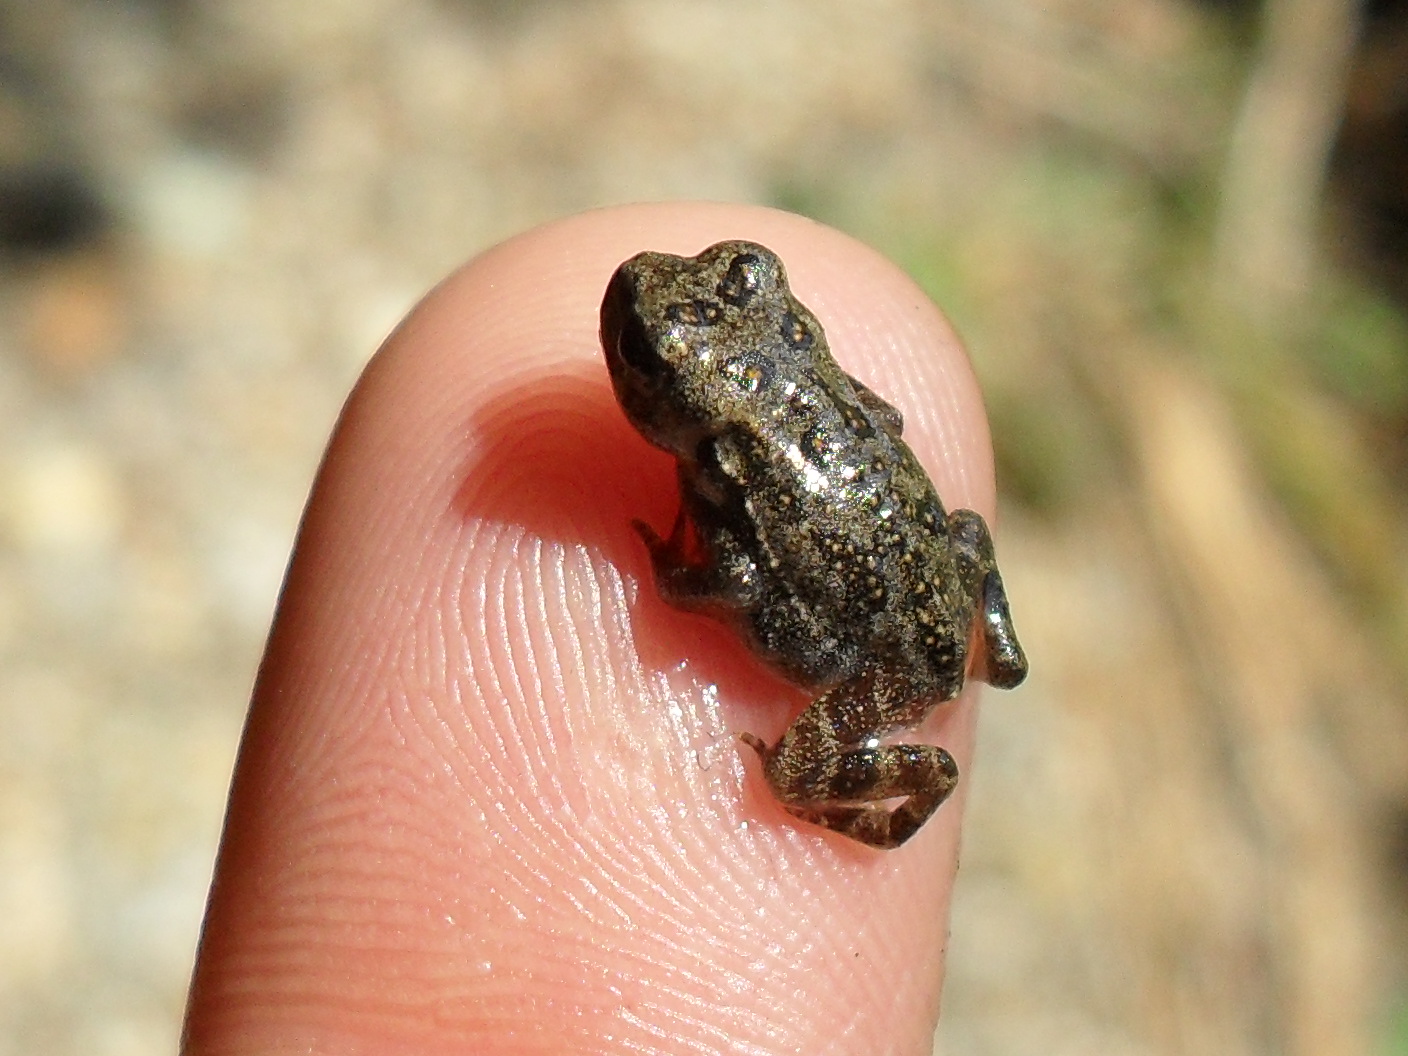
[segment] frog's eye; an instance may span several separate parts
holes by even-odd
[[[784,313],[780,330],[783,338],[789,346],[798,351],[808,351],[814,343],[814,336],[807,324],[792,312]]]
[[[762,285],[761,259],[754,253],[741,253],[733,258],[726,273],[716,289],[717,294],[723,301],[736,307],[743,307],[757,292]]]
[[[716,324],[722,316],[722,306],[714,302],[699,299],[691,301],[675,303],[665,309],[665,318],[674,323],[680,323],[691,326],[704,326]]]

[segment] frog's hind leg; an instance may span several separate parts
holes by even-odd
[[[1013,688],[1024,680],[1028,672],[1028,664],[1015,632],[1005,591],[995,557],[993,543],[987,524],[977,512],[959,508],[948,515],[950,536],[961,559],[960,564],[972,595],[981,627],[981,645],[975,657],[977,661],[973,674],[997,688]]]
[[[873,847],[887,849],[898,847],[914,835],[952,792],[958,781],[958,768],[951,755],[944,748],[928,745],[898,745],[871,749],[859,749],[843,754],[840,769],[846,778],[861,777],[865,798],[879,801],[901,795],[907,797],[895,807],[867,806],[787,805],[786,809],[798,818],[834,830]]]
[[[763,759],[765,777],[775,794],[791,814],[878,848],[895,848],[908,840],[946,799],[958,782],[958,767],[944,748],[930,745],[878,745],[874,740],[887,729],[914,724],[928,707],[927,701],[889,701],[884,678],[871,675],[834,689],[810,705],[791,725],[776,746],[770,748],[753,734],[740,735]],[[904,797],[893,809],[884,805],[885,801]]]

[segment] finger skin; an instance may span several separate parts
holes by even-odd
[[[625,207],[594,212],[539,228],[489,251],[435,289],[379,351],[348,402],[313,490],[256,688],[237,769],[188,1009],[186,1053],[928,1053],[937,1010],[963,788],[903,850],[881,853],[787,818],[729,733],[747,729],[772,743],[807,700],[763,670],[725,630],[660,602],[632,518],[667,530],[676,507],[672,463],[633,433],[613,401],[596,336],[598,302],[615,264],[645,248],[690,254],[726,237],[758,240],[781,254],[798,295],[822,321],[841,365],[905,411],[906,435],[949,505],[993,512],[991,456],[977,389],[955,335],[917,288],[871,250],[807,219],[752,207],[696,204]],[[951,750],[964,770],[971,758],[973,713],[969,696],[938,709],[922,736]]]

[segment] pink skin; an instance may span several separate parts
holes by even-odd
[[[615,207],[544,226],[490,250],[436,289],[385,344],[352,394],[317,478],[254,696],[190,996],[186,1053],[928,1053],[937,1014],[964,788],[901,851],[879,852],[791,820],[769,796],[752,755],[727,735],[745,729],[773,741],[808,698],[768,674],[727,631],[658,600],[632,517],[668,531],[676,506],[671,462],[635,435],[613,402],[596,335],[598,302],[614,265],[643,248],[691,254],[725,237],[757,240],[780,252],[797,293],[822,321],[839,362],[905,411],[907,437],[948,504],[993,514],[992,464],[979,396],[963,351],[941,315],[895,267],[844,235],[793,215],[743,206],[694,204]],[[922,732],[969,765],[975,712],[968,696],[937,711]]]

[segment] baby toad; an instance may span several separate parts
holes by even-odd
[[[635,526],[649,548],[659,592],[671,606],[716,617],[735,628],[757,656],[795,684],[820,694],[771,747],[751,733],[739,736],[761,756],[766,781],[791,814],[878,848],[894,848],[911,837],[952,791],[959,775],[952,756],[940,746],[881,743],[888,734],[917,725],[936,704],[955,698],[969,673],[1001,688],[1016,686],[1027,674],[985,521],[972,510],[945,511],[933,485],[903,439],[901,412],[836,365],[819,322],[791,293],[780,258],[759,244],[727,240],[691,258],[646,251],[621,264],[609,282],[601,309],[601,337],[617,400],[643,438],[676,457],[682,508],[667,540],[639,521]]]

